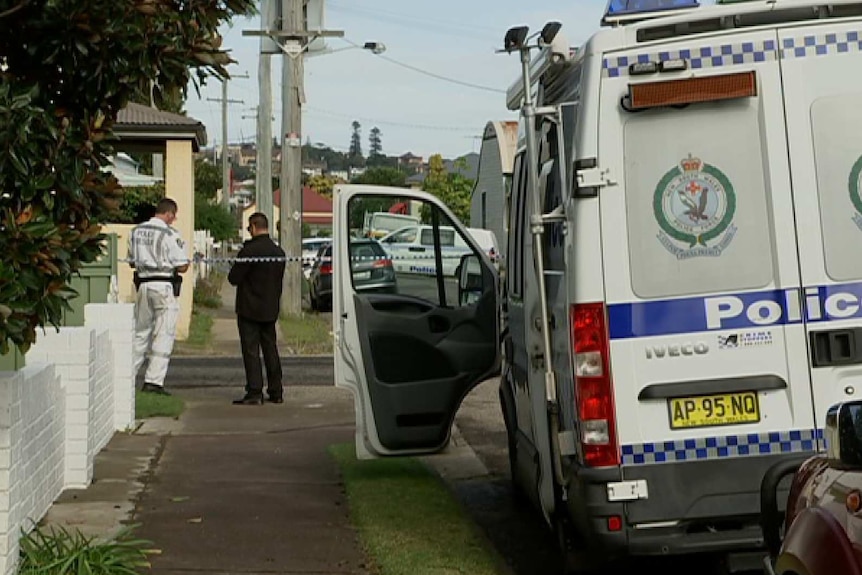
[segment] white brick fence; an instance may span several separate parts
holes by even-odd
[[[134,321],[132,304],[88,304],[85,308],[85,327],[61,328],[59,332],[51,327],[39,334],[38,341],[26,355],[27,367],[17,372],[0,372],[0,575],[10,575],[16,571],[21,529],[28,530],[45,515],[52,504],[65,488],[85,488],[92,480],[94,458],[116,432],[132,428],[134,424],[134,381],[131,362]]]

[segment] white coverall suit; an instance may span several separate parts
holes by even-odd
[[[148,383],[163,387],[174,342],[179,311],[179,303],[173,292],[172,277],[176,268],[189,263],[189,259],[185,252],[185,244],[177,231],[162,220],[155,217],[135,227],[129,237],[129,259],[141,280],[135,305],[135,338],[133,350],[134,374],[138,373],[146,357],[150,360],[143,380]]]

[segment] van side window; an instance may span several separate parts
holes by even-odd
[[[563,203],[562,184],[560,176],[559,163],[561,163],[558,135],[558,128],[556,124],[549,122],[545,122],[542,128],[542,136],[540,146],[540,173],[539,177],[543,195],[543,213],[548,213]],[[563,247],[564,245],[563,226],[562,222],[546,226],[543,238],[543,251],[544,269],[563,271],[565,267]]]
[[[393,243],[412,243],[416,238],[417,228],[411,227],[412,228],[407,228],[402,231],[394,233],[390,240]]]
[[[830,278],[836,281],[859,280],[862,276],[862,256],[856,248],[862,239],[862,148],[862,110],[859,106],[860,93],[823,97],[813,102],[811,109],[811,119],[813,135],[818,193],[826,272]]]
[[[764,173],[765,140],[757,101],[752,99],[683,109],[663,110],[629,116],[624,127],[626,219],[625,227],[605,228],[604,234],[628,234],[632,286],[635,294],[643,299],[764,288],[774,279],[773,223],[767,204],[769,182]],[[622,224],[623,217],[614,220]]]
[[[455,233],[454,229],[439,229],[440,241],[440,246],[453,246],[455,243]],[[433,229],[429,228],[425,228],[421,230],[420,243],[422,245],[434,246],[434,240]]]
[[[523,151],[515,159],[514,167],[513,194],[511,216],[511,224],[509,228],[509,251],[507,265],[509,280],[509,292],[514,296],[520,299],[523,295],[523,269],[524,231],[528,226],[524,220],[526,216],[525,207],[527,183],[527,164]]]

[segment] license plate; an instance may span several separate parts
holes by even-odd
[[[359,272],[354,272],[353,276],[355,280],[366,280],[370,279],[371,275],[371,271],[363,271]]]
[[[679,429],[756,423],[760,421],[759,399],[757,392],[741,392],[739,393],[695,397],[673,398],[668,400],[669,416],[671,429]]]

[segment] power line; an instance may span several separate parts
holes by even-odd
[[[486,37],[489,41],[492,33],[496,36],[500,31],[490,27],[484,27],[464,24],[464,23],[431,18],[427,18],[424,13],[421,17],[398,12],[342,5],[336,2],[329,2],[326,6],[338,12],[342,12],[377,22],[383,21],[398,25],[431,32],[454,36],[462,40],[482,41]],[[486,34],[481,38],[476,35],[477,31],[482,31]]]
[[[465,87],[486,91],[494,93],[505,94],[506,90],[476,84],[440,75],[393,59],[384,55],[380,54],[377,57],[399,66],[430,77]],[[359,45],[345,38],[341,39],[354,46],[360,47]]]

